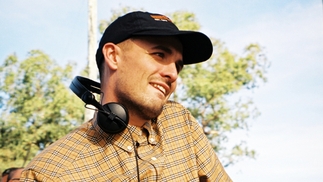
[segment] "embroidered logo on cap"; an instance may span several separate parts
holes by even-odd
[[[162,21],[169,22],[173,23],[169,18],[163,15],[150,15],[154,20],[158,21]]]

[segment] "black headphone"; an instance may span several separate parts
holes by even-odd
[[[97,122],[100,128],[105,132],[110,134],[114,134],[118,133],[122,131],[128,126],[129,120],[128,112],[125,106],[115,102],[108,103],[102,106],[97,100],[96,102],[95,96],[91,92],[101,94],[100,83],[94,81],[84,77],[76,76],[71,83],[69,87],[84,103],[95,106],[98,110],[97,118]]]

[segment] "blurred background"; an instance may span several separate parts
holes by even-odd
[[[316,0],[285,0],[275,1],[257,0],[234,1],[216,0],[192,1],[178,0],[148,1],[144,0],[128,1],[112,0],[108,1],[98,0],[97,5],[97,15],[98,25],[101,20],[109,20],[113,15],[113,11],[127,7],[165,14],[177,11],[186,11],[194,13],[197,21],[200,25],[200,31],[221,41],[230,51],[239,55],[244,53],[245,46],[252,44],[258,44],[263,47],[263,51],[270,63],[266,77],[268,81],[261,84],[250,92],[240,92],[252,98],[261,115],[255,119],[251,121],[248,130],[228,133],[228,137],[233,141],[243,139],[248,147],[256,151],[255,158],[244,158],[236,163],[228,166],[226,170],[234,181],[262,182],[277,181],[288,181],[299,182],[304,181],[319,182],[323,181],[323,92],[323,12],[322,1]],[[2,65],[9,55],[15,54],[20,59],[26,59],[28,52],[34,49],[38,49],[44,52],[63,66],[70,62],[74,62],[73,76],[78,75],[86,67],[88,50],[88,2],[76,0],[61,0],[51,1],[31,0],[27,1],[17,0],[0,1],[0,64]],[[98,39],[102,36],[98,31]]]

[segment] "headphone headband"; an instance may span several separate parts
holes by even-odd
[[[69,87],[78,97],[82,99],[82,101],[86,103],[87,104],[93,105],[99,109],[103,110],[102,109],[102,106],[96,101],[94,95],[90,92],[93,92],[99,94],[101,93],[100,88],[100,83],[94,81],[84,77],[78,76],[76,76],[73,80]]]

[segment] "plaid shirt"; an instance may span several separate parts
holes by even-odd
[[[169,101],[164,107],[162,114],[158,117],[157,122],[148,122],[142,127],[128,126],[129,132],[127,129],[120,133],[113,135],[105,133],[101,130],[94,119],[90,122],[85,123],[80,127],[48,147],[31,161],[22,173],[21,180],[26,182],[37,181],[119,181],[125,182],[132,181],[137,181],[137,169],[134,148],[130,133],[136,143],[140,175],[140,181],[160,181],[164,182],[175,181],[189,182],[198,181],[231,181],[218,159],[215,153],[204,134],[202,129],[187,109],[177,103]]]

